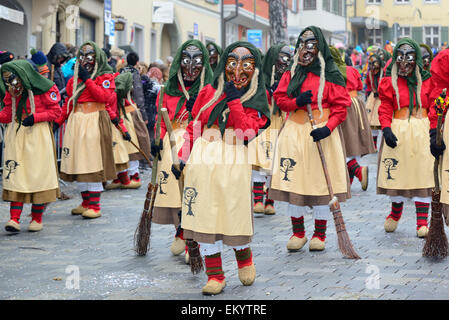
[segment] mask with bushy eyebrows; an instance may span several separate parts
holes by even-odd
[[[300,40],[299,47],[296,49],[299,50],[299,57],[298,64],[304,67],[310,66],[317,58],[319,51],[318,46],[318,42],[315,36],[312,31],[308,30],[301,35]]]
[[[84,68],[91,74],[92,74],[95,68],[96,60],[96,54],[95,49],[92,45],[87,44],[80,49],[80,65]]]
[[[255,63],[255,58],[249,49],[242,47],[237,47],[228,55],[226,63],[225,70],[226,81],[232,81],[238,90],[248,87],[253,77],[256,68]]]
[[[416,66],[416,53],[415,49],[411,46],[407,44],[403,44],[398,48],[397,53],[396,63],[398,68],[398,75],[402,77],[407,77],[411,75],[414,71]]]
[[[373,75],[377,75],[380,71],[380,61],[375,56],[372,56],[369,58],[368,65],[369,70]]]
[[[280,80],[282,76],[287,69],[290,63],[291,59],[291,51],[289,47],[290,46],[284,46],[280,51],[275,66],[275,80]]]
[[[20,78],[12,72],[6,71],[7,72],[3,72],[2,77],[5,84],[10,95],[14,97],[17,97],[21,96],[24,90],[23,84]]]
[[[430,53],[425,49],[427,48],[421,48],[422,57],[423,61],[423,69],[429,71],[431,62],[431,58]]]
[[[210,65],[215,65],[217,63],[219,55],[218,50],[213,46],[215,45],[209,44],[207,47],[207,49],[209,53],[209,57]]]
[[[203,68],[203,56],[202,52],[197,46],[191,45],[186,48],[182,53],[181,60],[181,69],[184,81],[192,82],[196,80],[202,72]]]

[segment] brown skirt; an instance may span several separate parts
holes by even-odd
[[[141,111],[138,110],[131,112],[132,119],[137,137],[139,147],[150,160],[150,149],[151,151],[150,143],[150,139],[148,129],[145,123],[142,119],[139,113]],[[140,153],[129,154],[130,161],[141,160],[145,160],[145,157]]]
[[[181,208],[176,208],[158,207],[154,207],[153,212],[152,222],[157,223],[155,224],[170,225],[174,225],[176,229],[178,227],[180,223],[180,218],[178,214],[180,212]]]
[[[365,104],[360,97],[356,96],[351,98],[352,102],[351,107],[347,109],[347,119],[340,125],[343,135],[346,151],[346,156],[348,157],[363,156],[369,154],[376,153],[373,140],[372,133],[366,110]]]
[[[101,153],[103,165],[103,170],[98,172],[86,174],[68,174],[61,172],[60,176],[64,181],[71,182],[77,181],[78,182],[104,182],[115,179],[118,171],[114,162],[114,156],[112,146],[112,131],[110,118],[107,111],[103,110],[99,112],[99,125],[101,137]]]

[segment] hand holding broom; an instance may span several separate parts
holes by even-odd
[[[338,199],[334,194],[332,185],[325,158],[322,146],[320,141],[316,141],[316,143],[319,153],[328,189],[331,200],[329,204],[331,212],[332,212],[337,233],[339,248],[342,253],[346,258],[355,259],[360,259],[359,255],[356,252],[353,247],[350,239],[345,227],[345,225],[341,211],[340,205]],[[316,129],[316,124],[313,115],[312,109],[310,104],[307,104],[307,109],[310,121],[313,129]]]
[[[434,167],[434,173],[435,187],[432,192],[432,201],[431,206],[432,210],[431,215],[431,221],[428,234],[426,240],[422,253],[423,257],[436,258],[446,258],[449,254],[449,246],[447,237],[445,233],[442,212],[442,205],[440,201],[441,192],[439,178],[439,166],[440,158],[439,156],[435,158]],[[449,103],[445,101],[446,97],[446,89],[444,89],[439,98],[436,99],[435,106],[438,118],[436,133],[436,143],[438,147],[441,146],[442,140],[442,122],[445,109]]]

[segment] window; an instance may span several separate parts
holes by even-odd
[[[316,0],[304,0],[304,10],[316,10],[317,8],[316,4]]]
[[[438,26],[424,26],[424,40],[426,44],[432,47],[439,47],[440,41],[440,27]]]
[[[92,18],[84,15],[80,14],[80,22],[79,29],[76,30],[76,46],[80,46],[87,41],[95,41],[95,19]]]
[[[326,11],[331,12],[335,14],[340,16],[344,16],[344,11],[343,7],[344,3],[342,2],[345,0],[323,0],[323,10]]]
[[[298,11],[298,0],[292,0],[292,5],[291,10],[293,13],[297,13]]]
[[[323,0],[323,10],[330,12],[330,0]]]
[[[367,29],[366,32],[367,30],[368,45],[380,45],[383,43],[382,38],[382,30],[380,29]]]
[[[395,0],[395,4],[410,4],[410,0]]]
[[[404,26],[399,28],[398,36],[398,40],[399,39],[407,37],[411,38],[411,27],[409,26]]]
[[[367,4],[382,4],[382,0],[366,0]]]
[[[424,4],[438,4],[440,1],[441,0],[424,0]]]

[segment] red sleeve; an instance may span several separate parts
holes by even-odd
[[[429,113],[429,117],[431,128],[437,128],[437,117],[435,108],[433,107],[436,99],[441,95],[442,91],[446,88],[448,89],[447,94],[449,97],[449,49],[445,49],[436,56],[431,65],[431,86],[429,94],[429,103],[430,107]],[[446,108],[445,112],[446,114],[447,110]],[[445,118],[443,116],[443,121]]]
[[[347,76],[348,82],[347,87],[348,91],[356,90],[357,91],[362,91],[363,89],[363,84],[361,79],[361,75],[358,71],[358,70],[353,67],[349,66],[347,66]],[[350,86],[349,84],[350,81]]]
[[[36,111],[34,114],[34,120],[36,123],[43,122],[50,122],[56,120],[61,114],[61,108],[59,104],[61,98],[58,89],[55,84],[49,91],[44,94],[36,96]]]
[[[117,95],[115,91],[111,94],[111,95],[109,103],[110,107],[114,112],[117,116],[118,115],[120,114],[119,109]],[[123,132],[128,132],[128,131],[124,124],[123,118],[120,117],[119,120],[119,125]]]
[[[378,112],[380,124],[382,129],[387,127],[391,127],[391,124],[393,117],[395,103],[395,98],[394,91],[392,86],[390,77],[384,77],[380,82],[378,87],[379,97],[381,101],[381,105],[379,107]]]
[[[252,139],[258,134],[259,130],[265,126],[268,120],[266,116],[264,115],[259,116],[259,112],[257,110],[250,108],[244,108],[239,98],[227,103],[230,110],[229,120],[234,124],[234,129],[240,129],[241,131],[236,133],[238,139],[247,141]]]
[[[167,131],[165,123],[162,117],[160,125],[160,136],[161,140],[163,140]],[[170,112],[168,108],[167,107],[167,97],[169,96],[164,93],[163,98],[162,104],[162,108],[166,108],[168,111],[170,117]],[[155,119],[155,123],[157,123],[159,115],[159,106],[160,96],[159,93],[156,100],[156,104],[158,112],[157,113]],[[155,124],[154,128],[155,132],[155,137],[157,128]]]
[[[12,103],[11,96],[7,91],[6,93],[3,101],[4,103],[4,107],[0,112],[0,123],[10,123],[12,119]]]
[[[369,74],[369,72],[368,72],[365,79],[366,91],[365,89],[366,93],[368,93],[372,91],[372,86]]]
[[[326,86],[328,86],[327,97],[327,101],[330,106],[330,113],[328,121],[326,126],[332,131],[339,125],[346,120],[347,114],[347,108],[351,106],[351,99],[345,87],[328,82],[326,82]]]
[[[61,109],[61,113],[59,117],[54,121],[60,126],[66,121],[73,108],[73,101],[71,104],[69,110],[67,110],[68,108],[67,106],[68,102],[72,95],[73,91],[73,76],[68,82],[66,88],[66,90],[67,96],[62,108]]]
[[[276,103],[281,110],[287,112],[293,111],[297,109],[298,109],[298,107],[296,103],[296,98],[290,98],[287,94],[288,85],[289,85],[291,78],[291,73],[290,71],[286,71],[283,75],[275,92],[273,93]]]

